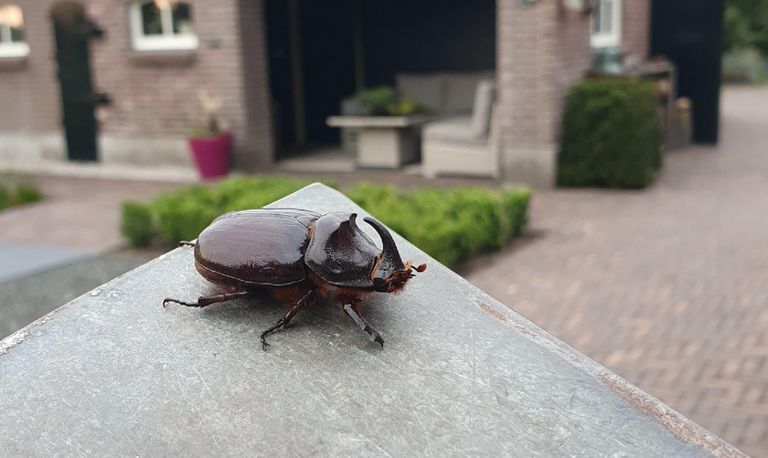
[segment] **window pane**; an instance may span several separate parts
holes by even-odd
[[[173,12],[173,34],[192,34],[192,23],[191,6],[185,2],[178,2],[173,5],[172,14]]]
[[[613,10],[614,6],[613,1],[609,0],[602,1],[602,16],[601,14],[602,21],[600,33],[611,33],[613,30]]]
[[[162,28],[162,24],[161,13],[155,1],[151,1],[141,5],[141,15],[143,31],[144,35],[160,35],[163,33]]]
[[[0,41],[6,41],[19,42],[23,41],[23,32],[24,23],[22,11],[20,7],[16,5],[10,4],[11,5],[0,6]]]
[[[24,40],[23,30],[24,29],[11,27],[10,30],[10,37],[12,42],[23,42]]]
[[[599,33],[601,30],[602,6],[602,2],[598,2],[596,7],[593,12],[592,27],[592,33]]]

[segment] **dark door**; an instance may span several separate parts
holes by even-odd
[[[693,105],[693,140],[698,143],[717,143],[719,131],[719,109],[721,74],[721,41],[723,22],[723,0],[654,0],[652,4],[652,33],[651,46],[652,54],[666,56],[675,63],[678,73],[678,95],[691,98]]]
[[[327,126],[326,118],[331,115],[339,114],[342,99],[354,95],[355,87],[354,10],[361,0],[269,0],[264,2],[267,31],[271,89],[279,157],[284,157],[303,148],[339,143],[339,129]]]
[[[59,81],[62,106],[63,124],[65,132],[68,156],[69,160],[88,161],[96,161],[98,157],[96,136],[98,131],[95,116],[95,107],[98,102],[103,100],[103,96],[98,96],[93,92],[89,48],[89,40],[100,33],[87,18],[82,5],[72,2],[62,2],[53,7],[51,13],[55,36],[57,71]]]

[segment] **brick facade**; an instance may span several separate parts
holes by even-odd
[[[223,101],[223,116],[236,135],[236,166],[251,171],[272,162],[274,146],[263,7],[263,0],[192,0],[195,31],[200,43],[195,51],[178,53],[147,53],[132,50],[128,20],[130,0],[94,0],[86,2],[88,15],[107,32],[105,37],[92,43],[92,64],[95,89],[109,94],[114,104],[99,111],[101,159],[152,164],[190,162],[183,139],[203,118],[195,92],[202,88]],[[497,72],[498,90],[497,113],[499,128],[502,179],[546,187],[553,183],[556,147],[563,99],[568,87],[589,67],[592,52],[589,39],[590,21],[586,14],[566,10],[560,0],[542,0],[526,5],[519,0],[497,0]],[[0,161],[8,150],[37,157],[63,156],[58,84],[49,11],[54,0],[16,0],[25,13],[26,33],[31,52],[21,67],[8,69],[0,62],[0,106],[14,106],[14,116],[0,116],[0,137],[14,141],[0,142]],[[648,52],[649,0],[625,0],[623,9],[622,50],[645,57]]]
[[[203,116],[195,93],[202,88],[223,101],[222,117],[235,134],[237,163],[247,167],[271,160],[271,133],[261,23],[261,1],[229,0],[197,0],[192,2],[195,32],[200,42],[197,50],[180,52],[140,52],[132,49],[128,19],[130,0],[95,0],[83,3],[90,18],[106,31],[104,38],[91,42],[91,61],[94,89],[110,95],[112,105],[99,109],[101,156],[124,161],[164,162],[157,156],[164,156],[168,162],[190,161],[183,140],[188,132],[203,121]],[[18,68],[0,68],[0,106],[18,106],[17,114],[0,118],[0,132],[21,136],[42,133],[61,136],[60,98],[56,70],[53,30],[49,14],[53,0],[17,0],[25,15],[26,36],[31,52]]]
[[[650,0],[625,0],[622,4],[622,17],[623,15],[621,46],[622,51],[629,55],[636,55],[643,59],[648,57],[650,41],[649,39],[650,31]]]
[[[501,133],[501,169],[504,180],[524,182],[541,187],[552,186],[554,175],[556,143],[563,96],[568,87],[579,78],[589,66],[591,55],[589,36],[589,16],[564,10],[558,0],[544,0],[528,5],[515,0],[498,0],[497,28],[498,44],[497,48],[498,114]]]

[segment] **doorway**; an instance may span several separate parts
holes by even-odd
[[[265,0],[264,5],[271,95],[275,133],[275,159],[279,160],[309,152],[328,152],[327,157],[336,157],[333,151],[340,151],[340,130],[326,126],[326,117],[341,113],[341,104],[361,89],[378,85],[395,86],[398,73],[421,73],[494,71],[496,55],[496,0],[442,0],[437,8],[434,3],[421,0]]]
[[[93,92],[89,42],[95,36],[99,36],[101,32],[89,21],[81,4],[74,2],[60,2],[51,9],[51,18],[55,39],[55,54],[61,99],[62,119],[66,141],[68,159],[75,161],[98,161],[97,138],[97,126],[94,107],[100,102],[105,102],[104,97]]]
[[[677,72],[678,95],[692,99],[693,115],[693,140],[697,143],[717,144],[719,134],[719,124],[722,46],[721,41],[723,22],[723,1],[701,0],[655,0],[652,4],[652,28],[651,51],[653,55],[664,55],[675,64]]]

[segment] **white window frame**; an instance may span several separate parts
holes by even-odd
[[[612,14],[610,20],[612,24],[612,31],[608,32],[594,32],[594,24],[595,16],[592,14],[591,27],[591,46],[594,48],[617,47],[621,44],[622,28],[623,23],[622,6],[622,0],[596,0],[598,7],[605,3],[613,3]]]
[[[11,42],[11,28],[4,24],[0,24],[0,58],[13,58],[24,57],[28,55],[30,51],[29,44],[25,41]],[[23,23],[22,24],[22,30],[24,30]]]
[[[160,35],[145,35],[142,20],[141,9],[142,5],[154,0],[133,0],[130,5],[130,26],[133,49],[139,51],[174,51],[193,50],[197,48],[199,42],[197,37],[194,33],[184,34],[173,34],[172,12],[171,8],[160,9],[163,33]],[[186,1],[191,4],[189,0]]]

